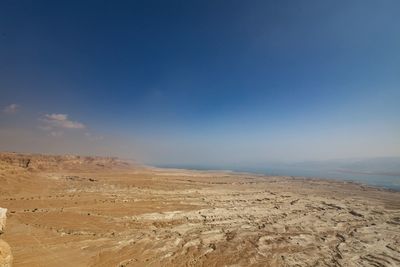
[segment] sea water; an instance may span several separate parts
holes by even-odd
[[[188,165],[170,164],[168,165],[160,165],[157,167],[172,168],[178,168],[198,170],[228,170],[240,172],[249,172],[274,176],[282,176],[303,177],[310,178],[331,179],[345,181],[350,181],[372,186],[385,188],[397,191],[400,191],[400,175],[392,174],[385,174],[370,172],[371,173],[352,171],[331,169],[317,168],[292,167],[290,166],[278,167],[274,166],[268,167],[222,166],[224,167],[201,165]]]

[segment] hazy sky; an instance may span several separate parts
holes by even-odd
[[[132,158],[148,163],[217,164],[248,164],[272,161],[313,160],[358,157],[400,156],[400,1],[215,1],[30,1],[4,0],[0,4],[0,150],[113,155]]]

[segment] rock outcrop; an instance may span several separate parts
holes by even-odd
[[[135,163],[132,161],[119,159],[115,157],[80,156],[76,155],[52,155],[30,154],[24,154],[9,152],[0,152],[0,166],[10,168],[10,167],[19,169],[36,170],[42,171],[45,170],[76,169],[101,169],[119,167],[117,168],[128,167]]]
[[[6,217],[7,209],[3,208],[0,208],[0,235],[4,232],[6,223]]]
[[[11,267],[13,258],[10,246],[4,240],[0,239],[0,267]],[[4,233],[5,229],[6,221],[6,217],[7,209],[3,208],[0,208],[0,238],[3,233]]]

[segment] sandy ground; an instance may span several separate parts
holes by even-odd
[[[223,172],[208,172],[159,169],[130,165],[115,159],[4,154],[0,154],[0,206],[8,209],[7,227],[2,237],[11,247],[14,258],[14,266],[175,266],[400,266],[400,193],[366,187],[358,184],[320,180],[294,179],[290,177],[271,177]]]

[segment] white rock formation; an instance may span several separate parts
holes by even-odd
[[[2,234],[4,232],[6,223],[6,217],[7,209],[5,208],[1,208],[0,206],[0,234]]]
[[[0,267],[12,267],[12,264],[13,258],[10,247],[6,242],[0,239]]]
[[[0,239],[0,267],[11,267],[12,265],[13,258],[10,247],[5,241]],[[4,208],[0,208],[0,235],[4,232],[6,224],[6,217],[7,209]]]

